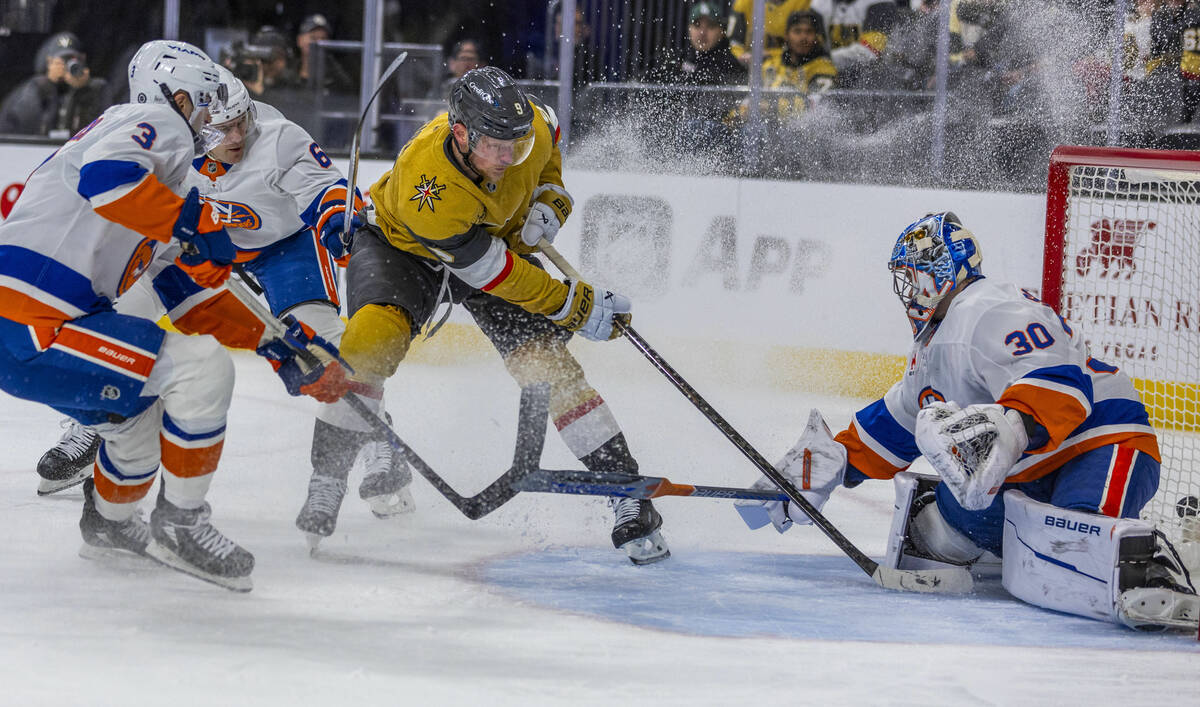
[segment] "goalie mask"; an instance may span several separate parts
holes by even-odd
[[[889,268],[893,276],[893,289],[905,307],[916,339],[925,330],[937,306],[956,286],[978,277],[982,277],[980,248],[973,235],[963,227],[957,216],[950,211],[927,215],[907,227],[898,238],[889,261]]]
[[[174,94],[179,91],[185,92],[194,106],[191,115],[184,116],[197,137],[197,157],[222,142],[223,134],[207,126],[211,112],[222,111],[226,92],[215,63],[200,49],[185,42],[166,40],[156,40],[144,44],[132,58],[128,70],[130,101],[138,103],[172,104]]]

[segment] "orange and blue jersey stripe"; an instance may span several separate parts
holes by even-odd
[[[897,421],[887,407],[885,401],[881,399],[858,411],[850,427],[837,435],[835,439],[847,449],[849,467],[868,477],[878,479],[890,479],[898,472],[908,467],[920,454],[913,433]],[[848,470],[847,480],[861,480],[855,476]]]
[[[89,278],[52,258],[29,249],[14,245],[0,245],[0,316],[22,324],[55,327],[66,321],[86,314],[111,309],[111,302],[106,298],[96,293]]]

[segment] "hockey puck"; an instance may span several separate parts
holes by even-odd
[[[1180,498],[1175,505],[1175,513],[1181,518],[1188,517],[1192,517],[1200,515],[1200,500],[1195,496],[1186,496]]]

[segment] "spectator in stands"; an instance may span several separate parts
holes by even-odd
[[[692,5],[689,10],[688,45],[681,54],[668,53],[649,74],[648,78],[651,82],[687,85],[722,85],[745,84],[747,79],[747,68],[735,57],[723,27],[723,18],[715,2],[701,0]]]
[[[467,38],[458,41],[453,45],[446,61],[446,72],[439,88],[438,97],[444,97],[449,95],[449,89],[457,79],[469,71],[487,65],[486,61],[483,57],[482,46],[479,41],[471,38]]]
[[[787,20],[795,12],[810,9],[813,0],[765,0],[764,50],[779,49],[784,45],[787,28]],[[747,66],[751,60],[751,42],[754,18],[753,13],[754,0],[735,0],[730,14],[728,31],[731,51],[736,58]]]
[[[896,26],[890,34],[879,65],[869,78],[864,79],[863,83],[872,84],[881,87],[911,90],[928,90],[933,88],[936,71],[937,38],[940,20],[940,0],[915,0],[910,11],[897,17]],[[962,46],[961,25],[952,7],[950,22],[950,33],[949,60],[952,73],[962,61]]]
[[[306,17],[299,26],[295,42],[298,52],[291,71],[297,78],[296,84],[314,89],[318,68],[315,64],[317,53],[313,50],[314,42],[332,39],[332,26],[324,14],[315,13]],[[322,88],[340,91],[353,91],[357,83],[353,72],[344,66],[340,56],[335,53],[328,53],[323,56],[323,68],[324,76]]]
[[[896,0],[813,0],[811,9],[821,16],[828,37],[832,60],[839,73],[839,85],[852,84],[864,71],[873,68],[886,48],[888,36],[894,28],[897,14]]]
[[[1200,44],[1196,41],[1200,33],[1200,2],[1189,0],[1185,2],[1166,2],[1152,17],[1152,42],[1162,45],[1167,64],[1172,72],[1177,72],[1182,108],[1178,116],[1180,122],[1193,122],[1200,103]]]
[[[784,46],[768,53],[762,68],[764,88],[785,88],[798,90],[801,95],[783,96],[765,107],[764,113],[781,121],[800,115],[822,93],[832,88],[837,71],[830,57],[822,30],[821,18],[814,11],[795,11],[788,19]],[[741,113],[745,113],[744,104]]]
[[[282,31],[272,26],[263,26],[250,40],[249,45],[262,50],[264,55],[260,60],[262,68],[262,82],[264,89],[277,88],[281,89],[298,87],[304,85],[298,74],[290,65],[291,48],[292,42]]]
[[[594,46],[592,29],[582,9],[576,7],[573,37],[573,62],[572,77],[573,85],[577,88],[587,85],[594,81],[607,79],[609,73],[606,66],[601,63]],[[559,40],[563,35],[562,6],[561,2],[555,12],[554,27],[554,36],[550,46],[545,47],[543,57],[526,56],[528,78],[559,80],[560,67],[559,52],[560,48]]]
[[[43,135],[64,139],[86,126],[106,108],[107,80],[92,77],[78,39],[73,33],[63,32],[50,36],[39,50],[36,61],[36,74],[14,89],[0,104],[0,132],[7,133]]]

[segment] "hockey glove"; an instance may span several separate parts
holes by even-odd
[[[338,264],[343,267],[347,266],[350,255],[351,243],[354,233],[366,224],[357,213],[352,214],[348,241],[343,241],[343,234],[345,223],[345,209],[331,214],[325,221],[319,237],[322,244],[330,253]]]
[[[183,252],[175,261],[196,283],[207,288],[214,288],[223,284],[229,277],[236,254],[236,250],[224,228],[206,233],[199,233],[199,224],[203,206],[197,188],[192,188],[185,197],[173,229],[173,236],[181,245]]]
[[[983,510],[991,505],[1012,468],[1028,445],[1029,439],[1021,414],[1017,411],[997,404],[980,404],[961,409],[954,403],[933,402],[922,409],[916,417],[916,443],[921,452],[940,475],[958,502],[967,510]]]
[[[538,245],[539,241],[543,238],[548,242],[552,243],[561,226],[557,212],[554,208],[542,202],[534,202],[530,208],[521,231],[521,239],[527,245],[533,247]]]
[[[601,289],[597,289],[584,282],[575,282],[567,281],[569,288],[565,301],[561,309],[547,317],[553,322],[594,341],[606,341],[618,337],[620,332],[615,323],[614,319],[627,324],[631,321],[631,302],[627,297]]]
[[[774,466],[785,477],[800,491],[801,495],[819,511],[823,508],[833,489],[843,483],[847,462],[846,448],[834,439],[820,412],[812,409],[806,427],[798,441]],[[812,524],[811,519],[799,508],[787,501],[737,501],[735,508],[749,527],[755,530],[770,521],[779,533],[785,532],[793,523]],[[763,476],[750,488],[766,490],[775,489],[776,484]]]
[[[260,345],[255,352],[268,359],[284,383],[289,394],[294,396],[307,395],[323,403],[334,403],[348,392],[350,384],[346,377],[346,371],[339,362],[337,349],[307,326],[288,314],[282,320],[287,327],[284,337],[272,340]],[[323,363],[302,360],[299,354],[304,351],[323,354],[321,358],[333,358]]]

